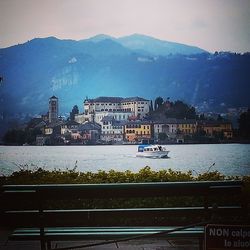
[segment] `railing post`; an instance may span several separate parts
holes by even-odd
[[[38,199],[39,211],[39,226],[40,236],[40,240],[41,250],[46,250],[46,245],[44,229],[43,214],[43,200],[41,196],[39,191],[37,189],[36,192],[37,196],[36,198]]]
[[[51,242],[52,241],[47,241],[47,250],[51,250],[52,249]]]
[[[210,219],[209,208],[209,188],[207,188],[204,194],[204,199],[203,203],[204,201],[205,216],[205,220],[206,220]]]

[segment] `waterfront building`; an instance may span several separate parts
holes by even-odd
[[[197,121],[194,119],[177,119],[177,129],[179,133],[187,135],[191,135],[196,133],[197,131]]]
[[[177,138],[177,134],[188,135],[192,135],[196,133],[197,131],[197,121],[194,119],[180,119],[172,118],[168,118],[161,121],[155,122],[154,123],[154,137],[155,139],[159,139],[159,134],[164,132],[169,139],[173,139]]]
[[[83,124],[81,124],[78,128],[78,132],[81,134],[83,142],[86,143],[95,143],[100,140],[101,129],[101,125],[98,124],[94,122],[90,122],[88,121]]]
[[[196,133],[197,131],[197,127],[198,125],[196,120],[194,119],[177,119],[177,129],[178,133],[185,135],[192,135]]]
[[[232,123],[228,121],[211,121],[207,120],[209,121],[203,121],[199,123],[199,128],[204,131],[205,131],[206,135],[211,137],[216,136],[220,134],[222,134],[224,138],[229,139],[230,139],[234,136],[233,135]]]
[[[154,125],[154,137],[157,141],[159,138],[159,134],[162,133],[166,134],[166,136],[170,139],[175,139],[176,137],[177,130],[178,128],[178,124],[177,119],[173,118],[169,118],[159,121],[155,121],[153,127]]]
[[[143,140],[150,140],[152,137],[152,124],[151,122],[143,121],[129,121],[131,122],[127,122],[124,126],[124,137],[126,141],[131,142],[139,142]]]
[[[71,141],[79,142],[82,141],[82,137],[80,133],[77,131],[71,131],[70,135],[71,137]]]
[[[57,121],[58,119],[58,112],[59,114],[58,105],[58,98],[55,96],[53,96],[49,98],[49,123],[52,123]]]
[[[122,142],[123,140],[123,131],[124,121],[117,121],[114,117],[114,116],[109,115],[111,116],[104,116],[100,123],[101,123],[102,128],[101,131],[101,140],[107,142]]]
[[[41,135],[37,135],[36,138],[36,145],[38,146],[42,146],[46,145],[47,141],[49,141],[49,137],[47,136]]]

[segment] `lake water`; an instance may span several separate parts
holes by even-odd
[[[39,167],[46,169],[73,169],[77,164],[77,170],[85,172],[90,171],[95,172],[99,170],[108,170],[112,169],[121,171],[128,170],[136,172],[143,167],[148,166],[155,170],[165,169],[169,169],[185,171],[192,170],[194,175],[208,171],[211,165],[215,163],[211,170],[217,170],[226,175],[250,175],[250,144],[203,144],[201,145],[167,145],[168,150],[170,150],[169,158],[165,159],[157,159],[139,158],[135,157],[137,149],[137,145],[107,146],[16,146],[0,146],[0,174],[7,175],[17,170],[21,167],[32,169]]]

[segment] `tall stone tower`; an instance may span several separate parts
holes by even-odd
[[[53,96],[49,98],[49,121],[50,123],[55,122],[58,120],[58,98],[54,96]]]

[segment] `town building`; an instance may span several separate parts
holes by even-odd
[[[58,122],[49,123],[49,124],[45,126],[44,130],[44,134],[47,135],[61,135],[61,127],[63,123],[62,121],[56,121]]]
[[[68,133],[72,133],[77,132],[78,128],[80,124],[75,121],[67,121],[63,123],[62,122],[61,129],[61,133],[62,135]]]
[[[152,123],[148,121],[129,121],[131,122],[127,122],[124,126],[124,137],[126,141],[131,142],[140,142],[144,140],[150,140],[152,137]]]
[[[160,121],[154,121],[154,139],[156,140],[160,140],[159,135],[161,134],[165,134],[167,140],[174,140],[182,138],[186,135],[193,135],[197,132],[198,124],[197,126],[197,121],[194,119],[183,119],[169,118],[165,118],[167,119],[163,119]]]
[[[43,146],[49,144],[48,141],[49,141],[49,137],[44,135],[37,135],[36,138],[36,145],[39,146]]]
[[[88,122],[88,121],[83,124],[82,124],[78,127],[78,131],[82,137],[82,139],[83,143],[88,144],[96,144],[100,139],[101,129],[101,125],[98,124],[94,122]]]
[[[225,138],[227,139],[231,139],[233,136],[233,134],[232,123],[228,121],[214,121],[206,120],[208,121],[203,121],[199,123],[199,129],[205,131],[206,135],[211,137],[220,136],[220,135]]]
[[[192,135],[196,133],[197,131],[197,121],[194,119],[177,119],[177,130],[179,134],[188,135]]]
[[[113,117],[115,116],[104,116],[100,123],[101,123],[102,128],[101,129],[101,140],[105,142],[112,142],[118,143],[123,141],[123,131],[124,121],[118,121]]]
[[[80,132],[78,131],[72,131],[70,134],[71,143],[72,142],[77,142],[81,143],[83,140],[83,138]]]
[[[173,118],[169,118],[159,121],[155,121],[153,127],[154,125],[154,139],[157,140],[159,139],[159,134],[163,133],[166,134],[167,138],[170,139],[175,139],[176,137],[177,130],[178,128],[178,124],[177,119]]]

